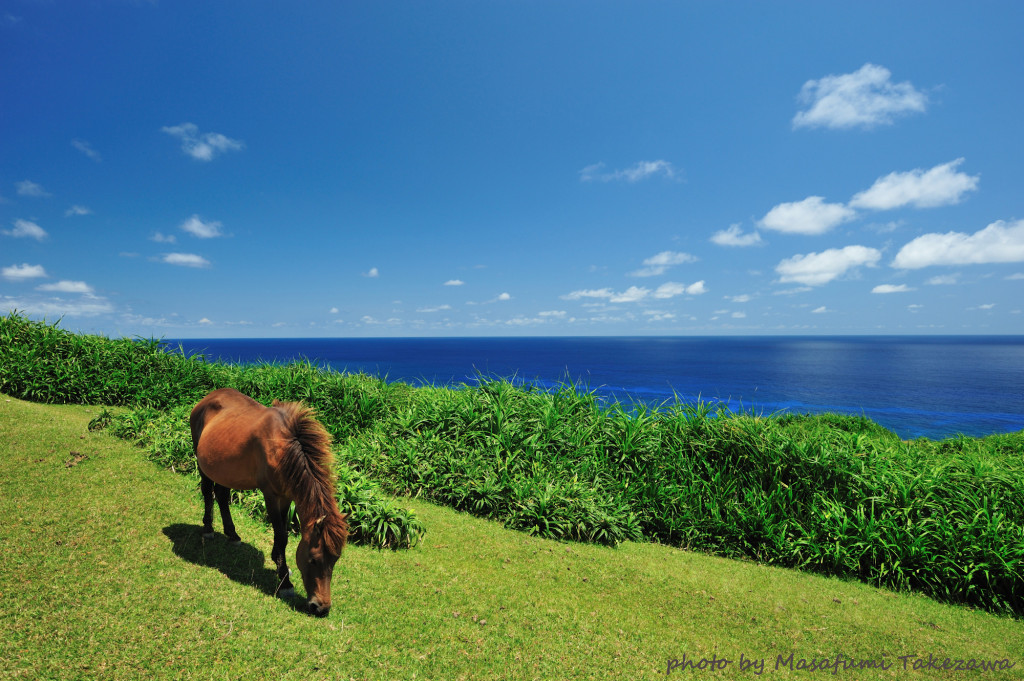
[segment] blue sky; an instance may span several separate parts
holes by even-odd
[[[0,305],[86,332],[164,337],[1024,333],[1024,132],[1024,3],[588,2],[285,3],[98,0],[4,0],[0,10]]]

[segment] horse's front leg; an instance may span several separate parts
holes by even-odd
[[[277,568],[277,576],[280,581],[276,594],[283,598],[294,596],[294,589],[289,577],[290,572],[286,563],[286,550],[288,537],[287,516],[290,500],[279,498],[264,491],[267,512],[272,524],[274,532],[274,540],[271,557]]]

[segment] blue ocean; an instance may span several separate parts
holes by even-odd
[[[906,336],[896,337],[628,337],[323,339],[253,339],[167,340],[169,346],[230,363],[285,362],[302,358],[332,370],[369,373],[391,381],[450,386],[473,385],[483,378],[501,377],[549,388],[568,383],[624,403],[641,402],[655,407],[670,401],[721,403],[732,409],[762,414],[835,412],[866,416],[908,439],[922,436],[937,439],[963,435],[982,436],[1024,429],[1024,336]]]

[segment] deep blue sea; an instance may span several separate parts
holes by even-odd
[[[1024,336],[907,336],[897,337],[666,337],[295,339],[167,340],[170,346],[232,363],[285,362],[302,357],[333,370],[374,374],[390,381],[440,385],[474,384],[482,377],[511,378],[549,388],[572,382],[605,398],[656,405],[672,400],[724,403],[732,409],[764,413],[815,413],[830,411],[867,416],[907,439],[922,436],[938,439],[959,435],[981,436],[1024,429]]]

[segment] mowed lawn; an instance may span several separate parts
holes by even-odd
[[[36,405],[0,396],[0,678],[52,679],[189,678],[234,679],[567,679],[752,678],[758,675],[782,678],[835,677],[1024,679],[1024,622],[853,583],[649,544],[625,544],[616,549],[535,539],[490,522],[416,500],[400,501],[415,509],[429,530],[416,549],[396,552],[349,546],[336,567],[332,590],[335,604],[328,619],[310,618],[273,594],[277,584],[269,559],[272,537],[269,528],[236,512],[241,547],[199,537],[201,505],[196,482],[151,464],[143,452],[106,434],[87,432],[96,407]],[[1013,668],[980,672],[919,669],[930,657],[936,663],[945,658],[1013,663]],[[799,662],[827,658],[833,666],[823,670],[798,669]],[[689,668],[685,663],[717,659],[716,670]],[[867,660],[890,667],[854,669],[844,665]],[[289,543],[289,563],[294,564],[295,540]]]

